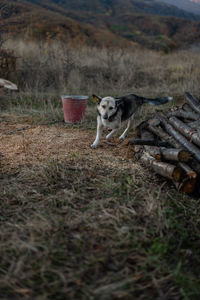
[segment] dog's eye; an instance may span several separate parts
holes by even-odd
[[[110,107],[109,110],[112,110],[113,108],[114,107]]]
[[[105,109],[107,107],[105,105],[101,105],[103,106],[101,107]]]

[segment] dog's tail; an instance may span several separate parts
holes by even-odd
[[[159,98],[150,99],[146,98],[143,98],[143,102],[146,103],[148,103],[152,105],[161,105],[167,103],[168,103],[168,102],[173,100],[173,97],[163,97]]]

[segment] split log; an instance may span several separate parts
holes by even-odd
[[[188,92],[186,92],[185,95],[187,100],[189,104],[195,112],[199,113],[200,115],[200,103]]]
[[[180,162],[179,165],[184,171],[186,174],[188,178],[193,179],[197,178],[197,174],[190,166],[185,163]]]
[[[151,156],[146,152],[142,155],[141,160],[146,166],[150,167],[158,174],[164,177],[172,180],[176,182],[178,182],[181,180],[182,176],[182,172],[181,168],[178,167],[168,163],[160,162],[156,161],[154,157]]]
[[[175,117],[171,117],[170,119],[169,117],[169,122],[174,128],[180,132],[189,139],[190,139],[190,141],[194,143],[200,147],[200,137],[196,130],[191,128],[187,125]]]
[[[184,182],[174,182],[174,184],[178,191],[182,192],[186,194],[192,194],[194,193],[196,188],[197,182],[196,178],[191,178],[193,179],[187,178],[186,178],[182,181]]]
[[[182,109],[178,109],[180,110],[171,111],[173,112],[168,113],[168,117],[173,117],[171,116],[179,117],[185,119],[196,120],[200,119],[200,115],[199,115],[195,112],[185,111]]]
[[[199,149],[194,145],[191,143],[183,136],[178,132],[168,123],[164,117],[160,116],[159,115],[162,124],[163,124],[167,132],[173,136],[177,141],[191,153],[193,154],[196,159],[200,162],[200,149]]]
[[[183,192],[187,194],[191,194],[195,192],[197,185],[197,173],[188,165],[184,163],[179,163],[179,165],[184,171],[186,175],[186,177],[183,181],[178,183],[176,182],[174,182],[175,186],[176,186],[177,190]]]
[[[162,128],[149,125],[148,124],[148,129],[153,133],[159,137],[160,137],[161,140],[163,140],[168,143],[172,146],[176,148],[181,148],[181,146],[175,139],[165,132]]]

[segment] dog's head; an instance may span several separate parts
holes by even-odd
[[[102,98],[95,95],[93,95],[93,98],[96,103],[97,101],[97,107],[98,111],[102,117],[104,119],[108,119],[113,115],[115,114],[118,108],[121,101],[122,100],[114,98],[110,96],[109,96]]]

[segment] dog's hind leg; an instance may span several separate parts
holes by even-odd
[[[129,130],[133,125],[134,121],[134,115],[132,115],[128,121],[127,127],[120,137],[118,138],[121,140],[125,139],[126,135]]]
[[[97,131],[96,138],[92,145],[90,146],[93,148],[97,148],[99,143],[100,137],[101,139],[102,130],[102,126],[103,126],[100,116],[98,116],[97,119]]]

